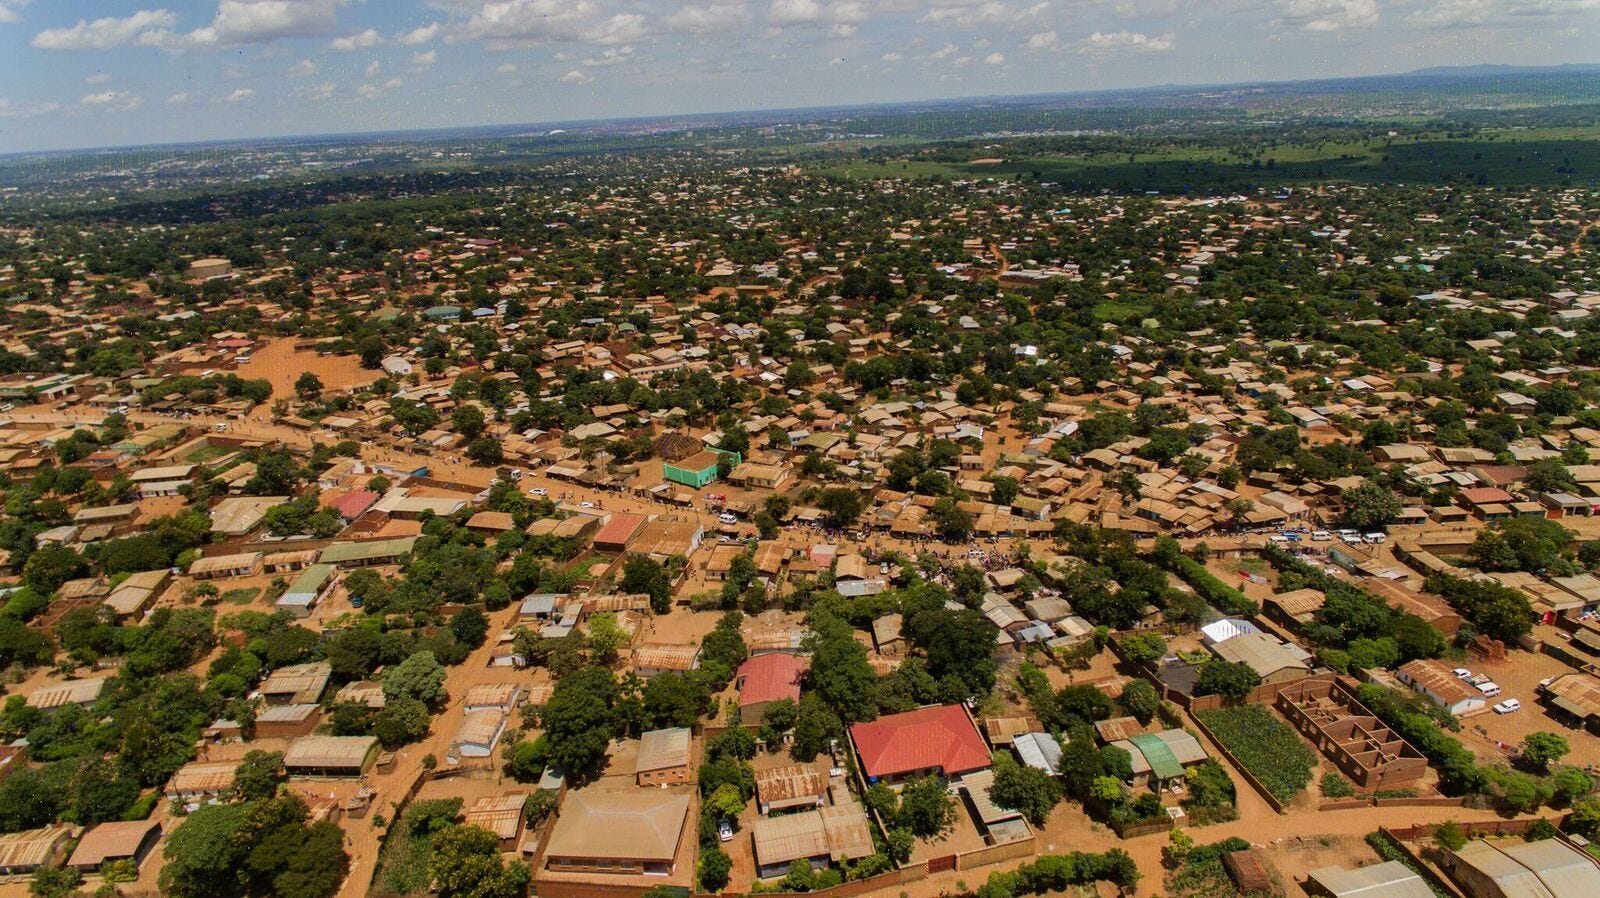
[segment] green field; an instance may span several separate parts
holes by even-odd
[[[1175,193],[1244,189],[1322,182],[1446,184],[1465,183],[1494,186],[1574,185],[1600,183],[1600,128],[1551,128],[1488,134],[1470,138],[1430,137],[1412,140],[1311,143],[1273,147],[1248,145],[1161,147],[1145,153],[1097,153],[1008,157],[997,163],[928,159],[837,161],[822,167],[822,172],[846,179],[996,178],[1050,181],[1072,189]]]

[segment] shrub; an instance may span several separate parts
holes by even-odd
[[[1279,720],[1263,707],[1254,704],[1198,712],[1197,716],[1243,767],[1277,800],[1286,804],[1302,791],[1310,781],[1315,762],[1311,751],[1288,725]]]

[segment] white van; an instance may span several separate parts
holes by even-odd
[[[1331,533],[1326,530],[1317,530],[1312,533],[1312,541],[1321,542],[1331,541],[1332,537]]]
[[[1363,539],[1366,543],[1373,544],[1379,544],[1386,541],[1386,533],[1378,532],[1364,534]]]
[[[1492,681],[1476,685],[1476,688],[1486,697],[1494,697],[1500,695],[1503,689]]]
[[[738,520],[736,516],[730,513],[724,513],[719,516],[719,520],[722,524],[729,525],[736,524]]]

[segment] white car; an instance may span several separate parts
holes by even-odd
[[[1323,530],[1317,530],[1312,533],[1312,540],[1319,542],[1331,541],[1332,537],[1329,531]]]
[[[1469,680],[1472,676],[1470,670],[1463,668],[1457,668],[1452,671],[1453,675],[1462,680]]]
[[[536,487],[531,490],[531,495],[544,496],[548,495],[548,489],[543,487]]]
[[[719,522],[725,525],[731,525],[736,524],[738,520],[736,516],[730,513],[721,513],[718,518]]]
[[[594,507],[594,503],[589,501],[583,501],[578,505],[582,509],[589,509]]]
[[[1518,699],[1513,698],[1502,701],[1493,706],[1493,711],[1498,714],[1509,714],[1521,709],[1521,704]]]
[[[723,818],[718,825],[718,837],[721,842],[729,842],[733,840],[734,836],[733,828],[731,823],[727,818]]]
[[[1490,698],[1498,696],[1502,691],[1501,687],[1491,681],[1485,683],[1477,684],[1476,688],[1483,695]]]

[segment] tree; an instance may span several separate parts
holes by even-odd
[[[1120,645],[1124,657],[1132,664],[1141,665],[1152,664],[1165,656],[1167,649],[1166,642],[1159,633],[1138,633],[1122,639]]]
[[[1345,518],[1353,526],[1364,529],[1382,527],[1388,524],[1398,517],[1403,507],[1399,496],[1376,480],[1369,477],[1359,485],[1344,492]]]
[[[23,568],[22,575],[25,585],[40,595],[52,595],[64,582],[86,575],[89,571],[89,565],[77,552],[62,546],[46,546],[38,549],[28,556]]]
[[[234,793],[240,798],[247,801],[274,797],[283,778],[283,753],[252,750],[247,753],[235,770]]]
[[[504,774],[520,783],[536,782],[542,777],[545,767],[540,744],[536,741],[519,741],[505,752]]]
[[[480,827],[467,825],[452,825],[433,836],[433,851],[429,866],[430,874],[441,898],[519,898],[524,894],[530,875],[527,866],[519,861],[506,865],[501,858],[498,838],[491,832]]]
[[[1456,851],[1464,847],[1468,840],[1464,829],[1457,821],[1450,820],[1440,824],[1434,830],[1433,837],[1440,846],[1450,851]]]
[[[547,762],[571,776],[580,776],[592,770],[605,758],[608,745],[615,732],[616,724],[613,708],[617,693],[616,681],[609,671],[601,668],[587,667],[559,679],[542,716],[546,729],[545,736]]]
[[[1523,740],[1521,747],[1523,759],[1534,767],[1547,772],[1552,764],[1570,752],[1570,745],[1563,736],[1545,731],[1529,733]]]
[[[487,422],[483,413],[479,408],[473,405],[461,405],[452,411],[451,422],[453,429],[464,438],[468,440],[476,439],[484,431]]]
[[[430,715],[427,705],[421,701],[406,695],[387,699],[385,707],[377,712],[372,721],[372,732],[384,747],[391,750],[421,739],[429,731]]]
[[[591,654],[599,663],[609,664],[615,660],[619,649],[627,643],[628,635],[616,621],[615,614],[610,612],[600,612],[591,616],[586,623],[587,636],[586,643]]]
[[[672,589],[670,581],[662,565],[643,555],[630,555],[624,563],[623,572],[617,588],[624,593],[649,595],[652,609],[656,614],[662,614],[670,610]]]
[[[793,737],[790,746],[790,755],[795,761],[810,762],[819,754],[828,750],[830,740],[837,738],[843,729],[839,716],[816,694],[805,694],[799,703],[793,728]]]
[[[1569,831],[1591,839],[1600,834],[1600,798],[1586,798],[1573,804],[1567,825]]]
[[[1230,699],[1239,700],[1245,697],[1260,684],[1260,677],[1247,665],[1214,658],[1205,664],[1196,682],[1195,695],[1218,694]]]
[[[385,672],[382,681],[382,689],[387,700],[392,702],[398,698],[413,698],[429,706],[435,706],[445,698],[444,684],[446,672],[432,651],[424,650],[411,655],[399,664]]]
[[[821,491],[816,501],[816,507],[824,513],[826,524],[835,529],[845,529],[854,524],[864,510],[864,504],[859,491],[851,487],[829,487]]]
[[[938,533],[947,540],[964,540],[971,535],[973,523],[970,515],[958,505],[954,499],[947,495],[937,500],[930,512],[930,516]]]
[[[1537,461],[1530,465],[1524,479],[1525,485],[1531,490],[1542,493],[1557,492],[1576,488],[1576,481],[1561,459],[1548,458]]]
[[[304,402],[314,401],[319,398],[324,389],[324,385],[319,376],[312,371],[305,371],[296,379],[293,388],[298,398]]]
[[[503,446],[499,440],[488,437],[479,437],[471,442],[465,451],[467,457],[481,465],[492,466],[501,464],[504,460]]]
[[[994,754],[992,767],[994,778],[990,796],[998,806],[1020,811],[1033,825],[1042,826],[1061,797],[1060,786],[1055,779],[1043,771],[1020,764],[1006,751]]]
[[[76,894],[78,887],[85,881],[82,872],[73,867],[52,868],[48,867],[39,867],[29,883],[29,895],[35,898],[67,898]]]
[[[956,813],[956,808],[943,780],[935,776],[910,779],[901,790],[901,803],[896,822],[907,827],[913,834],[925,838],[931,838],[942,834],[954,824]]]
[[[1148,723],[1160,706],[1161,700],[1153,685],[1142,679],[1133,679],[1126,684],[1120,696],[1120,703],[1128,713],[1144,723]]]
[[[701,887],[704,892],[718,892],[728,884],[732,866],[732,860],[719,846],[701,850],[697,873]]]
[[[483,611],[475,606],[468,606],[457,613],[451,620],[449,628],[450,632],[460,644],[473,649],[480,647],[486,638],[489,625],[487,617]]]
[[[652,677],[645,687],[642,699],[646,723],[653,728],[684,727],[693,726],[705,711],[709,702],[707,689],[695,679],[681,674],[666,672]]]

